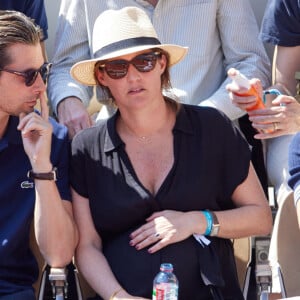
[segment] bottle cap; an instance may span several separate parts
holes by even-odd
[[[160,266],[160,270],[163,271],[172,272],[173,270],[173,265],[170,263],[162,263]]]
[[[232,79],[233,83],[237,85],[237,87],[244,88],[248,90],[250,89],[250,84],[248,78],[241,73],[237,70],[233,68],[232,68],[228,70],[228,76]]]

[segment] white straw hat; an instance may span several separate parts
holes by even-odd
[[[96,85],[94,74],[94,67],[96,62],[102,60],[111,59],[120,56],[125,55],[144,50],[154,48],[159,48],[165,50],[170,56],[170,66],[174,65],[184,58],[187,52],[188,48],[172,44],[161,44],[150,20],[144,11],[136,7],[126,7],[119,10],[106,10],[96,19],[93,31],[93,53],[94,59],[81,61],[73,65],[71,69],[71,75],[79,82],[86,85]]]

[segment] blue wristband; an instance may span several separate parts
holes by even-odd
[[[266,95],[269,94],[275,95],[279,96],[277,95],[282,95],[282,94],[279,90],[275,89],[271,89],[269,90],[263,91],[263,102],[266,103]]]
[[[205,231],[204,234],[205,236],[209,236],[211,234],[213,223],[213,218],[210,212],[208,211],[200,211],[204,214],[206,221],[207,226]]]

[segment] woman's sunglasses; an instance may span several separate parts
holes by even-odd
[[[131,64],[140,72],[149,72],[154,69],[158,58],[161,57],[161,52],[152,52],[148,53],[145,53],[138,55],[131,60],[130,61],[124,60],[114,60],[105,62],[97,66],[101,70],[105,70],[109,77],[113,79],[120,79],[126,76],[128,71],[129,65]]]
[[[25,85],[28,86],[28,87],[33,85],[37,78],[38,74],[40,74],[44,83],[46,84],[52,64],[47,62],[46,62],[38,69],[37,70],[31,69],[24,72],[17,71],[8,69],[0,69],[0,71],[2,71],[14,74],[25,78]]]

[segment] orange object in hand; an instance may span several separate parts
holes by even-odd
[[[246,92],[240,93],[233,93],[239,96],[244,97],[251,96],[255,96],[256,98],[256,103],[252,106],[246,109],[247,111],[251,111],[265,108],[262,98],[254,87],[250,85],[249,80],[241,73],[237,70],[232,68],[228,71],[228,75],[239,88],[244,88]]]

